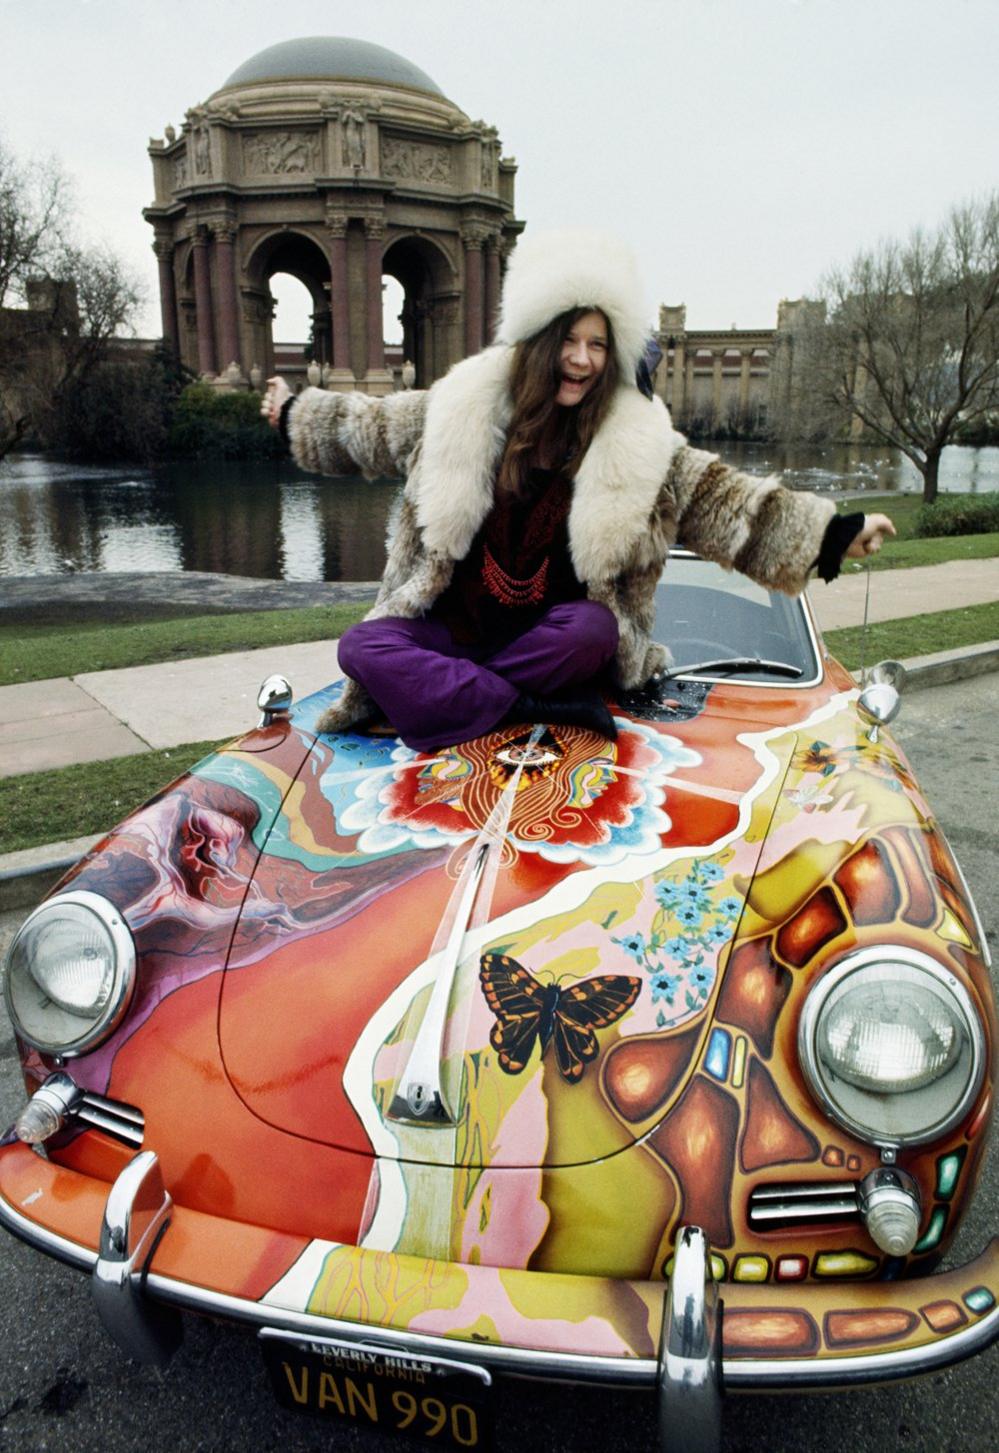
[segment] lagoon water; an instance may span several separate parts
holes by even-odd
[[[300,473],[290,461],[247,464],[179,462],[152,468],[82,466],[41,454],[20,454],[0,461],[0,577],[88,571],[206,571],[268,579],[349,581],[378,579],[384,563],[384,533],[402,485],[354,478],[330,480]],[[870,446],[767,445],[723,442],[716,447],[725,461],[753,473],[781,472],[792,487],[849,495],[919,491],[922,482],[914,466],[898,452]],[[941,466],[941,490],[999,491],[999,447],[946,449]]]

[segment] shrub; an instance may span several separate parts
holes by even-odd
[[[917,537],[948,536],[989,533],[999,530],[999,491],[977,495],[940,496],[931,504],[924,505],[917,511],[914,532]]]
[[[171,413],[186,373],[161,346],[147,358],[137,362],[109,361],[98,363],[77,383],[62,394],[55,414],[51,443],[75,457],[88,460],[125,460],[148,464],[166,452]]]
[[[177,401],[169,431],[169,450],[172,455],[199,458],[256,459],[281,457],[285,447],[277,433],[260,417],[260,397],[254,392],[218,392],[208,384],[196,382],[185,388]]]

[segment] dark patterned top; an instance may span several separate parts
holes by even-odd
[[[434,606],[430,616],[447,626],[455,640],[463,644],[486,642],[503,644],[528,629],[539,617],[555,605],[583,598],[586,592],[573,570],[568,541],[568,519],[572,496],[572,481],[554,471],[533,469],[522,495],[496,494],[493,507],[464,559],[456,563],[452,582]]]

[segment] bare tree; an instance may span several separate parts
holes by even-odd
[[[120,259],[107,247],[83,246],[74,240],[68,221],[72,187],[55,162],[20,164],[0,145],[0,458],[29,433],[49,443],[56,437],[61,406],[66,394],[105,356],[110,340],[130,323],[140,300],[139,288]]]
[[[25,283],[29,278],[47,274],[64,235],[69,183],[55,162],[20,163],[0,144],[0,309],[25,303]]]
[[[916,230],[906,242],[887,241],[857,254],[847,268],[830,270],[820,286],[827,321],[815,321],[796,345],[797,394],[904,452],[921,472],[925,501],[936,499],[940,456],[959,429],[999,407],[999,193],[983,199],[955,207],[936,231]]]

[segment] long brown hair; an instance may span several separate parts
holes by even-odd
[[[610,321],[604,314],[608,347],[605,367],[580,403],[568,408],[556,404],[561,378],[561,349],[573,325],[586,314],[602,310],[583,306],[557,316],[544,329],[515,346],[511,380],[513,413],[497,481],[498,490],[521,493],[530,468],[542,458],[573,478],[595,434],[605,416],[618,383],[619,371]]]

